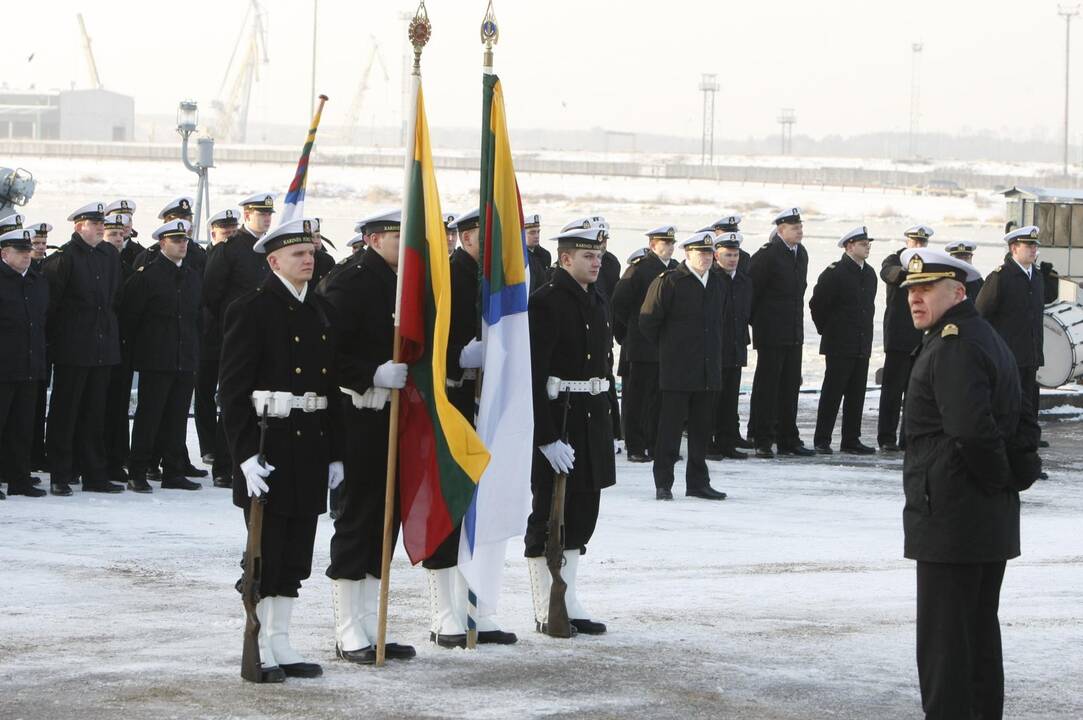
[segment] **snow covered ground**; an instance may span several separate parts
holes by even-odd
[[[322,679],[254,687],[238,677],[243,623],[240,600],[233,588],[244,539],[241,515],[226,492],[205,484],[201,492],[156,491],[152,496],[76,494],[73,498],[12,498],[0,504],[0,599],[0,718],[494,718],[920,718],[914,654],[914,567],[901,557],[901,459],[884,457],[839,457],[710,463],[714,485],[731,495],[720,503],[684,498],[679,464],[675,502],[655,502],[649,466],[618,461],[618,485],[604,492],[598,529],[582,565],[583,602],[611,629],[607,635],[562,641],[533,633],[528,578],[519,540],[509,544],[501,614],[506,628],[520,634],[518,646],[445,651],[427,644],[428,598],[424,571],[409,566],[400,546],[392,570],[391,636],[418,646],[418,658],[379,669],[351,666],[334,658],[330,583],[322,573],[328,562],[329,518],[320,519],[313,576],[303,587],[293,630],[295,646],[326,668]],[[1008,564],[1002,599],[1008,718],[1083,718],[1083,538],[1079,531],[1083,502],[1082,417],[1046,423],[1048,480],[1023,495],[1023,557]],[[801,396],[802,434],[810,440],[816,396]],[[874,412],[866,412],[865,436],[874,435]]]

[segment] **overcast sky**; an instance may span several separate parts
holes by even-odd
[[[1064,22],[1050,0],[835,0],[625,1],[575,0],[495,0],[501,34],[495,65],[504,82],[512,127],[612,130],[698,136],[701,128],[700,74],[718,74],[717,135],[733,139],[774,133],[780,107],[796,108],[798,133],[818,136],[908,129],[912,42],[921,41],[921,130],[971,133],[986,130],[1003,136],[1059,138],[1063,120]],[[86,87],[89,80],[75,13],[83,11],[104,87],[135,96],[137,114],[173,113],[180,98],[194,97],[206,110],[218,91],[247,6],[247,0],[187,0],[182,3],[123,0],[22,2],[5,13],[10,26],[0,56],[0,78],[14,89]],[[380,107],[382,125],[399,123],[404,26],[398,15],[417,4],[398,0],[319,0],[317,91],[331,96],[324,122],[339,123],[349,108],[375,37],[391,77],[387,83],[375,68],[367,100],[366,124]],[[480,24],[486,0],[428,0],[434,35],[422,59],[430,125],[468,127],[480,122]],[[254,94],[250,119],[304,124],[308,120],[313,0],[265,0],[269,59]],[[1083,23],[1075,22],[1073,139],[1083,135]]]

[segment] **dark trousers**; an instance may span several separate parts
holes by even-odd
[[[107,470],[110,480],[117,482],[125,482],[124,469],[128,462],[130,450],[129,421],[129,412],[133,373],[129,364],[124,362],[111,367],[106,400],[104,435]]]
[[[280,596],[297,598],[302,581],[310,578],[318,516],[304,516],[294,517],[281,515],[264,510],[262,523],[260,597]],[[247,531],[249,517],[249,508],[244,508],[245,527]]]
[[[8,483],[9,492],[25,489],[29,482],[31,447],[37,387],[38,383],[34,381],[23,382],[0,382],[0,453],[0,478]]]
[[[201,456],[216,453],[217,407],[215,397],[216,393],[219,367],[220,347],[209,342],[211,338],[205,334],[200,349],[199,364],[195,375],[194,418]]]
[[[625,444],[628,453],[646,455],[653,452],[656,442],[659,417],[659,363],[641,362],[630,362],[628,382],[623,387],[622,409],[625,431]]]
[[[686,468],[686,490],[700,489],[708,485],[710,479],[705,457],[712,426],[716,402],[716,391],[687,392],[662,390],[660,394],[660,410],[657,439],[653,464],[653,474],[656,488],[672,489],[674,481],[674,467],[679,455],[681,440],[686,421],[688,430],[688,448]]]
[[[170,372],[140,371],[138,393],[138,403],[133,424],[130,469],[134,476],[139,473],[145,473],[161,452],[164,479],[182,478],[188,461],[186,445],[186,435],[188,410],[194,379],[192,372]]]
[[[1036,443],[1040,438],[1040,426],[1038,422],[1040,393],[1040,388],[1036,378],[1037,367],[1020,367],[1019,372],[1021,392],[1020,432],[1033,433],[1033,438],[1026,438],[1030,442]]]
[[[539,450],[535,449],[531,475],[532,509],[528,518],[525,536],[525,557],[541,557],[544,553],[552,504],[552,497],[555,471]],[[584,552],[596,528],[601,494],[599,490],[577,487],[566,489],[564,508],[564,549]]]
[[[327,576],[333,579],[361,580],[366,576],[381,577],[389,421],[390,415],[389,405],[380,411],[355,409],[348,398],[342,398],[345,436],[354,439],[346,445],[344,461],[344,481],[340,486],[341,504],[330,546],[330,564],[326,571]],[[398,498],[396,496],[392,529],[392,553],[397,540],[400,522]]]
[[[885,361],[882,374],[878,421],[877,441],[880,445],[896,443],[901,440],[903,433],[899,432],[899,423],[904,394],[908,383],[912,361],[910,353],[890,350],[885,352]]]
[[[55,365],[48,417],[47,444],[52,483],[72,483],[76,466],[86,482],[94,484],[107,482],[103,427],[105,419],[106,394],[111,370],[110,366],[87,367]]]
[[[801,378],[802,346],[797,345],[792,346],[766,347],[757,349],[757,364],[754,379],[751,402],[755,423],[754,434],[756,447],[769,447],[776,441],[780,450],[799,446],[800,441],[796,420]]]
[[[31,457],[32,469],[48,470],[45,436],[46,429],[47,402],[49,381],[45,380],[35,383],[35,411],[33,423],[33,432],[31,448]]]
[[[853,446],[859,442],[867,381],[869,358],[826,355],[826,367],[819,402],[814,440],[817,446],[830,444],[840,405],[843,411],[842,432],[841,440],[842,446]]]
[[[923,708],[929,720],[997,720],[1003,713],[1004,684],[1000,629],[998,615],[1000,590],[1006,562],[963,564],[919,562],[917,566],[917,661]]]
[[[717,396],[714,425],[714,432],[713,443],[718,448],[729,450],[735,449],[740,435],[739,428],[738,403],[739,391],[742,371],[742,367],[722,367],[722,387]]]

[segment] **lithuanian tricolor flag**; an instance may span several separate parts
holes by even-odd
[[[470,505],[479,480],[491,457],[469,422],[451,404],[446,395],[446,357],[451,309],[450,269],[420,79],[414,79],[416,112],[411,114],[413,132],[408,135],[405,199],[399,263],[397,316],[401,341],[400,359],[410,365],[407,385],[400,393],[399,438],[399,484],[404,546],[411,561],[416,564],[430,556],[455,528]]]

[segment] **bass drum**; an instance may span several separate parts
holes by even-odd
[[[1043,322],[1044,329],[1043,348],[1045,364],[1037,370],[1037,381],[1042,387],[1053,388],[1066,384],[1083,374],[1083,306],[1065,301],[1058,301],[1045,308]]]

